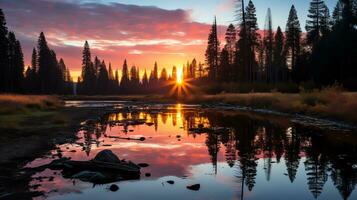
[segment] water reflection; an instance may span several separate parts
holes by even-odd
[[[132,184],[139,184],[147,194],[144,198],[155,199],[156,195],[165,193],[162,189],[154,188],[155,191],[149,191],[148,181],[152,184],[162,184],[162,179],[171,176],[205,184],[207,188],[218,183],[228,184],[230,189],[217,187],[212,189],[223,199],[303,199],[310,198],[337,199],[357,199],[357,194],[353,193],[357,180],[357,145],[347,141],[337,141],[334,133],[329,133],[319,130],[312,130],[305,127],[293,125],[289,123],[255,118],[248,115],[190,109],[183,109],[181,104],[166,111],[161,110],[135,111],[115,113],[102,116],[92,129],[80,131],[78,143],[61,145],[59,148],[63,150],[63,156],[69,156],[76,160],[86,160],[92,158],[98,151],[109,148],[122,158],[136,162],[147,162],[151,166],[142,170],[142,176],[140,181],[125,183],[124,187],[133,188]],[[48,192],[53,191],[53,187],[57,188],[58,193],[51,193],[50,198],[59,199],[78,199],[78,196],[58,196],[58,194],[70,194],[77,193],[70,190],[78,190],[84,193],[85,183],[80,183],[75,187],[71,181],[60,176],[55,176],[55,185],[47,181],[39,182],[33,179],[32,184],[40,184],[39,189]],[[229,132],[222,134],[205,133],[199,134],[187,130],[198,126],[211,127],[230,127]],[[181,193],[189,199],[215,199],[207,195],[210,191],[198,191],[199,195],[182,191],[179,187],[181,181],[177,180],[176,190],[171,191],[171,195]],[[143,136],[148,139],[143,142],[114,139],[109,136],[122,136],[138,137]],[[120,123],[124,120],[142,120],[147,123],[140,124]],[[118,192],[118,196],[128,200],[138,194],[125,194]],[[30,164],[33,166],[44,161],[40,159]],[[293,192],[290,188],[301,188],[299,193]],[[151,177],[144,177],[145,173],[150,173]],[[303,188],[307,188],[310,194],[306,194]],[[340,197],[336,196],[335,189],[339,192]],[[100,194],[106,191],[95,191]],[[44,176],[43,173],[35,176]]]

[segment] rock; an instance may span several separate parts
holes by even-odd
[[[176,135],[176,138],[181,138],[181,135]]]
[[[175,183],[173,180],[168,180],[167,183],[171,184],[171,185]]]
[[[104,144],[101,146],[113,146],[110,144]]]
[[[155,125],[154,124],[153,122],[147,122],[146,125],[151,126]]]
[[[116,184],[112,184],[109,188],[110,191],[115,192],[119,190],[119,188]]]
[[[140,137],[139,140],[141,141],[143,141],[147,138],[143,137]]]
[[[99,172],[83,171],[72,176],[73,179],[78,179],[82,181],[91,182],[100,182],[104,180],[107,180],[107,178],[106,176]]]
[[[74,153],[77,151],[75,150],[70,150],[72,151],[68,151]]]
[[[151,175],[151,173],[145,173],[146,178],[147,177],[150,177]]]
[[[149,164],[145,163],[140,163],[136,165],[139,165],[137,166],[144,168],[149,166]]]
[[[200,189],[200,184],[195,184],[193,185],[187,186],[186,188],[190,190],[197,191]]]
[[[96,161],[112,163],[119,163],[121,162],[119,158],[110,150],[103,150],[101,151],[97,154],[93,160]]]

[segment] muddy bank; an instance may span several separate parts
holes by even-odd
[[[0,199],[31,199],[35,196],[42,195],[38,192],[31,192],[31,188],[29,188],[29,182],[32,180],[30,175],[22,174],[18,172],[23,168],[25,164],[35,159],[49,154],[50,150],[54,149],[56,145],[76,141],[77,139],[76,134],[79,128],[80,122],[90,117],[94,117],[100,115],[101,111],[95,109],[75,108],[58,108],[60,109],[48,111],[34,111],[33,113],[16,120],[16,126],[12,128],[8,126],[0,127],[1,134],[0,139]],[[41,112],[40,116],[34,113]],[[63,119],[59,123],[58,118]],[[10,115],[9,115],[9,117],[15,117]]]

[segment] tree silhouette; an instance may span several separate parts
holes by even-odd
[[[96,86],[96,79],[97,79],[96,75],[96,71],[93,64],[91,60],[91,54],[89,45],[87,41],[85,41],[84,47],[82,55],[82,87],[81,85],[82,91],[80,91],[84,94],[94,94],[94,93]]]
[[[274,42],[273,57],[273,64],[275,68],[278,72],[278,74],[276,78],[277,81],[287,81],[288,77],[288,70],[286,64],[285,54],[284,47],[284,42],[285,38],[284,35],[281,30],[280,26],[279,25],[275,34]]]
[[[264,65],[264,67],[266,71],[266,79],[268,83],[276,83],[278,79],[277,76],[278,76],[278,72],[277,68],[273,64],[273,52],[274,36],[272,28],[272,19],[270,7],[267,12],[266,22],[265,27],[263,43],[265,52]]]
[[[6,26],[6,22],[4,14],[1,8],[0,10],[0,56],[0,92],[4,92],[7,90],[8,84],[7,85],[8,79],[8,70],[9,72],[8,65],[8,40],[7,36],[8,34],[8,30]]]
[[[292,130],[291,137],[287,138],[287,140],[285,143],[285,161],[289,178],[291,182],[294,182],[295,178],[296,178],[297,170],[299,166],[300,160],[300,153],[301,143],[300,136],[296,134],[295,130]]]
[[[215,18],[208,37],[208,43],[205,55],[206,56],[206,60],[208,67],[209,71],[209,75],[208,75],[211,80],[216,80],[217,78],[218,69],[219,59],[219,48],[220,44],[218,39],[217,30],[217,25],[216,18]]]
[[[122,74],[120,84],[120,91],[123,93],[127,93],[129,89],[130,85],[129,71],[126,59],[125,58],[124,63],[122,69]]]
[[[314,44],[318,42],[319,41],[321,36],[329,30],[329,11],[323,0],[312,0],[310,4],[310,7],[308,16],[309,20],[307,20],[306,25],[307,35],[307,39],[310,44]]]
[[[299,70],[295,69],[299,66],[297,66],[297,62],[299,58],[301,49],[301,31],[300,24],[298,19],[296,10],[293,4],[290,11],[289,16],[286,27],[286,40],[285,49],[287,52],[290,69],[291,69],[293,73]]]
[[[8,87],[9,91],[18,93],[23,92],[24,74],[23,75],[24,67],[24,60],[22,51],[20,43],[16,38],[14,33],[13,32],[9,32],[8,39],[9,44],[9,49],[8,54],[9,58],[8,62],[9,62],[9,75]]]

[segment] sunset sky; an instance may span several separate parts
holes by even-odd
[[[97,55],[100,59],[104,59],[106,63],[111,62],[114,69],[121,69],[123,61],[126,57],[129,65],[135,65],[142,69],[152,69],[154,62],[158,61],[159,67],[165,67],[169,69],[174,65],[181,67],[186,61],[195,58],[199,61],[204,62],[204,54],[207,36],[215,14],[218,20],[220,37],[224,34],[226,25],[234,22],[234,0],[179,0],[175,1],[169,0],[0,0],[0,7],[4,11],[9,29],[15,32],[23,47],[26,65],[29,65],[32,49],[36,44],[39,33],[43,31],[51,48],[57,52],[58,58],[64,58],[66,65],[71,69],[73,77],[79,75],[81,67],[81,53],[85,40],[88,40],[92,50],[92,56]],[[291,4],[296,6],[303,30],[305,25],[306,17],[310,0],[254,0],[257,12],[259,26],[263,29],[267,9],[271,7],[274,27],[280,26],[284,29]],[[326,2],[331,11],[338,0],[326,0]]]

